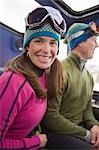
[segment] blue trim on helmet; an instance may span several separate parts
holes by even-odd
[[[60,38],[60,36],[52,32],[48,31],[43,31],[41,32],[37,32],[30,35],[23,44],[23,48],[24,47],[34,38],[42,36],[46,36],[51,37],[55,39],[59,42]]]
[[[93,36],[93,33],[88,31],[89,32],[86,32],[82,35],[77,38],[74,39],[68,42],[67,46],[68,48],[68,52],[67,53],[71,50],[75,48],[76,46],[82,42],[86,41],[86,40],[92,36]]]

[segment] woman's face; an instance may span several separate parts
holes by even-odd
[[[46,69],[50,67],[54,61],[56,57],[58,50],[58,41],[51,37],[44,36],[40,36],[42,37],[35,38],[31,40],[28,47],[27,48],[29,57],[33,64],[37,66],[38,68],[42,69]]]

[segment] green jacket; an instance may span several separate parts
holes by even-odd
[[[62,63],[66,72],[67,77],[65,81],[64,86],[60,93],[55,97],[52,99],[48,101],[48,108],[45,116],[43,120],[43,125],[57,133],[68,134],[74,135],[74,136],[83,138],[86,134],[86,129],[80,125],[84,124],[82,123],[86,124],[88,130],[89,128],[89,131],[93,124],[99,124],[99,122],[95,120],[93,114],[91,101],[93,92],[93,79],[90,73],[84,68],[82,70],[81,65],[81,61],[79,57],[72,53],[62,62]]]

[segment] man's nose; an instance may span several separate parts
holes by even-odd
[[[99,36],[96,41],[96,48],[99,47]]]
[[[96,42],[96,48],[98,48],[99,47],[99,43]]]

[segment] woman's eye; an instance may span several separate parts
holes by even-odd
[[[41,43],[41,40],[37,40],[34,42],[38,43]]]
[[[51,45],[58,45],[58,42],[54,41],[50,42]]]
[[[41,40],[37,40],[34,42],[38,43],[42,43],[42,41]]]

